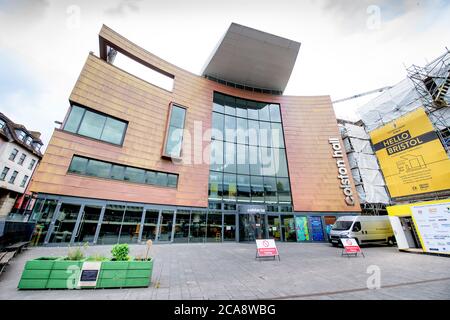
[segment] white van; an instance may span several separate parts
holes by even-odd
[[[331,229],[329,237],[329,242],[334,246],[341,245],[340,238],[355,238],[358,244],[377,243],[384,243],[390,245],[395,245],[395,237],[388,216],[342,216],[344,217],[339,217]]]

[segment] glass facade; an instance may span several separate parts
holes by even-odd
[[[279,105],[241,99],[214,92],[212,123],[212,134],[210,164],[209,193],[209,200],[222,202],[276,204],[291,204],[291,196],[285,146]]]
[[[41,194],[34,207],[31,220],[37,222],[32,244],[68,244],[88,242],[94,244],[143,243],[150,240],[160,243],[196,243],[236,241],[251,241],[270,238],[280,241],[298,242],[313,241],[326,241],[330,226],[337,217],[328,214],[298,213],[293,211],[291,191],[280,105],[242,99],[214,92],[212,119],[208,198],[208,208],[183,207],[112,201]],[[74,155],[68,173],[135,183],[177,188],[178,175],[122,165]],[[65,124],[64,130],[121,145],[126,129],[126,123],[74,105]],[[172,104],[167,129],[167,136],[163,149],[164,156],[180,158],[186,112],[184,107]],[[253,208],[261,211],[252,213]]]
[[[108,179],[127,181],[135,183],[155,185],[165,187],[177,188],[178,176],[179,175],[155,171],[152,171],[120,165],[93,159],[90,159],[74,155],[68,170],[69,173],[71,173]]]
[[[329,213],[294,213],[291,205],[274,204],[265,206],[266,212],[254,214],[239,212],[239,204],[221,202],[209,204],[209,209],[118,202],[48,195],[36,200],[30,221],[36,221],[36,227],[31,243],[35,245],[50,244],[71,244],[88,242],[94,244],[141,243],[150,240],[160,243],[211,243],[233,241],[248,241],[252,242],[256,239],[274,239],[278,241],[295,242],[328,241],[328,230],[339,215],[349,215],[344,213],[333,215]]]
[[[167,130],[168,130],[167,135],[166,142],[164,150],[164,155],[170,157],[179,158],[181,155],[181,150],[183,138],[183,134],[186,112],[185,108],[172,103],[170,111],[170,117]]]
[[[102,114],[94,111],[89,110],[81,106],[73,105],[64,127],[64,130],[70,132],[114,144],[121,145],[124,137],[127,126],[126,122]]]

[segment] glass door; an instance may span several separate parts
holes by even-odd
[[[82,210],[82,214],[79,226],[74,238],[74,242],[79,243],[83,243],[88,242],[93,244],[94,240],[99,219],[101,214],[102,208],[101,206],[91,206],[85,205]]]
[[[191,216],[191,224],[189,242],[203,242],[205,241],[206,231],[206,211],[199,211],[193,210]]]
[[[286,216],[282,216],[282,226],[281,224],[282,232],[284,237],[284,241],[289,242],[296,242],[297,240],[295,226],[294,217],[290,215]]]
[[[180,243],[187,243],[189,239],[190,219],[190,211],[188,210],[177,210],[176,214],[175,225],[174,237],[173,242]]]
[[[60,208],[54,224],[53,232],[50,236],[49,243],[70,243],[75,226],[81,209],[81,205],[63,203]]]
[[[173,225],[174,211],[172,210],[163,210],[160,212],[159,225],[158,242],[168,242],[172,241],[172,233]]]
[[[255,241],[255,239],[263,239],[265,236],[265,226],[264,215],[258,214],[239,214],[239,231],[240,241]]]
[[[153,209],[147,209],[145,213],[144,225],[143,228],[142,237],[141,241],[145,241],[150,240],[154,241],[156,238],[158,222],[160,211],[161,210]]]
[[[236,241],[236,215],[234,214],[224,214],[223,219],[224,222],[223,225],[224,228],[223,233],[224,234],[223,239],[225,241]]]
[[[37,221],[33,235],[31,243],[35,245],[43,244],[47,234],[57,206],[57,200],[45,200],[41,207],[36,207],[36,211],[33,216]]]
[[[98,238],[97,244],[117,244],[120,232],[125,210],[125,206],[123,205],[108,204],[105,209],[105,211]]]
[[[281,229],[280,218],[277,214],[276,216],[269,215],[267,216],[268,224],[268,234],[269,238],[274,239],[278,241],[281,241]]]
[[[119,243],[136,243],[138,242],[141,225],[142,216],[143,212],[143,207],[133,206],[127,206],[126,209],[121,228],[119,240]]]
[[[222,213],[220,212],[210,211],[209,213],[208,211],[207,222],[207,228],[206,241],[209,242],[222,242]]]

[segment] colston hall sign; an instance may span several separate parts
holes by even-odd
[[[351,188],[351,184],[349,174],[347,170],[346,164],[344,159],[342,147],[339,138],[330,138],[329,141],[333,149],[333,153],[332,157],[336,159],[336,164],[338,172],[338,176],[337,177],[340,181],[340,187],[342,190],[346,204],[350,206],[354,206],[355,202],[353,192]]]

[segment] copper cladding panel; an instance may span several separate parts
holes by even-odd
[[[329,97],[298,97],[266,95],[232,88],[216,83],[179,68],[142,49],[105,26],[100,31],[101,38],[159,69],[175,76],[173,91],[169,92],[152,85],[121,70],[90,54],[70,96],[70,100],[129,122],[123,146],[116,146],[86,138],[56,129],[31,183],[30,190],[34,192],[113,200],[185,206],[207,207],[209,167],[209,147],[213,92],[218,91],[243,98],[281,104],[294,208],[295,211],[360,211],[359,203],[355,207],[346,206],[337,176],[336,162],[331,156],[331,148],[327,138],[339,136],[336,120]],[[77,154],[127,165],[179,174],[178,189],[150,186],[67,174],[67,170],[73,154]],[[176,164],[161,158],[169,106],[172,101],[187,107],[185,127],[193,139],[185,139],[182,158],[185,164]]]

